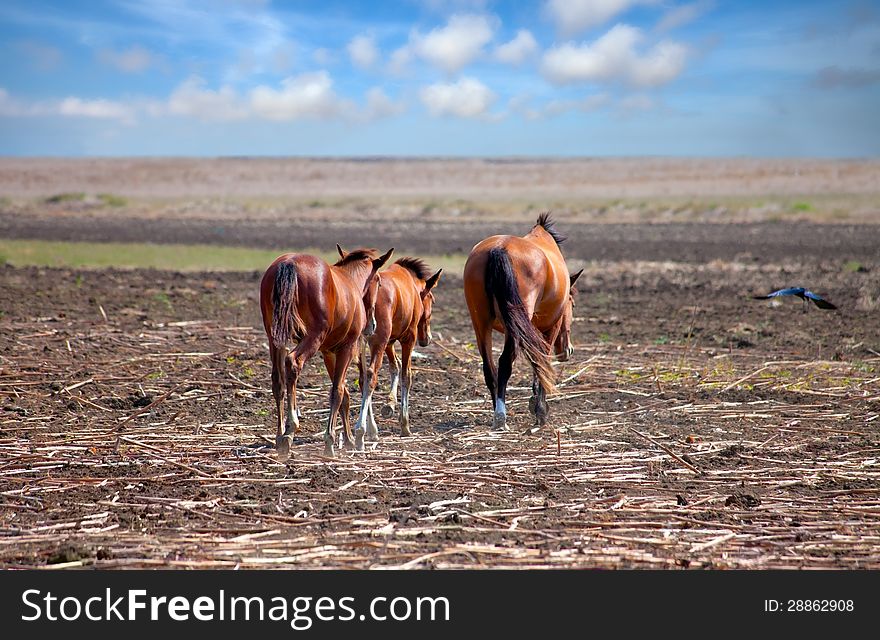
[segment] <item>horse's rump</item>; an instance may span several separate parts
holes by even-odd
[[[488,251],[484,279],[485,288],[490,316],[494,316],[494,303],[497,303],[501,321],[516,350],[522,350],[535,368],[541,386],[549,393],[555,389],[554,379],[555,375],[550,360],[550,347],[542,335],[533,324],[520,293],[515,269],[507,250],[502,247],[494,247]]]
[[[297,308],[298,300],[298,277],[296,265],[292,260],[283,260],[276,265],[276,270],[272,292],[272,299],[273,311],[271,329],[271,336],[274,346],[279,349],[287,348],[292,340],[300,341],[305,336],[306,330]]]

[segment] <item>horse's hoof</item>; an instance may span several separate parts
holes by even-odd
[[[379,442],[379,435],[377,430],[368,430],[365,435],[364,440],[371,442]]]
[[[361,452],[365,451],[364,442],[364,433],[361,431],[357,431],[355,434],[355,442],[354,447],[356,451]]]
[[[289,458],[290,452],[290,446],[292,442],[292,438],[286,435],[276,436],[276,454],[279,460],[283,462]]]
[[[404,427],[402,425],[401,430],[401,436],[404,437],[411,437],[412,433],[408,426]]]
[[[381,410],[381,414],[383,418],[389,418],[393,416],[394,412],[394,405],[390,404],[384,404]]]
[[[507,431],[506,416],[503,414],[495,414],[493,420],[493,429],[499,431]]]
[[[325,445],[324,452],[325,457],[331,458],[335,457],[335,446],[334,437],[324,432],[324,441]]]

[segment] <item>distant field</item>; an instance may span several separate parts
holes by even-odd
[[[44,158],[0,158],[0,195],[15,197],[38,197],[73,192],[116,194],[126,197],[227,197],[342,198],[349,197],[412,198],[464,198],[501,201],[536,199],[538,204],[556,199],[593,199],[791,195],[824,194],[877,194],[880,189],[880,160],[649,158],[595,158],[561,159],[519,158],[479,159],[399,158],[324,159],[266,158],[102,158],[74,159]]]
[[[253,249],[212,245],[172,245],[137,243],[63,242],[36,240],[14,240],[0,239],[0,264],[6,263],[16,266],[41,266],[83,268],[152,268],[179,271],[256,271],[265,269],[283,250]],[[463,268],[465,256],[425,256],[426,260],[432,265],[452,273],[460,273]],[[338,258],[338,254],[314,249],[304,249],[298,251],[315,255],[334,263]]]
[[[465,221],[533,221],[539,211],[551,210],[557,219],[572,223],[737,222],[808,221],[826,223],[880,223],[880,161],[848,160],[619,158],[591,159],[467,159],[143,158],[0,158],[0,217],[38,217],[57,220],[79,215],[103,221],[125,218],[179,222],[192,220],[266,222],[294,225],[303,220],[344,224],[396,220]]]

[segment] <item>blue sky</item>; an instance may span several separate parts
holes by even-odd
[[[629,156],[633,155],[877,157],[880,149],[880,2],[673,0],[547,0],[535,2],[407,0],[376,2],[253,0],[3,0],[0,11],[0,155],[120,156],[131,155],[189,156],[254,155]]]

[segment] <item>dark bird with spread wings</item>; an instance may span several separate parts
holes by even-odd
[[[806,309],[808,300],[810,300],[819,308],[831,310],[837,309],[837,306],[826,300],[820,296],[802,287],[791,287],[772,292],[766,295],[752,296],[755,299],[767,299],[785,296],[795,296],[801,298],[804,303],[804,312]]]

